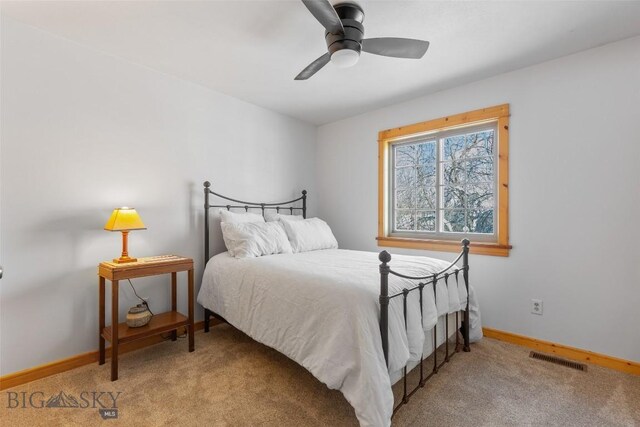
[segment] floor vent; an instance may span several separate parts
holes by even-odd
[[[587,371],[587,365],[580,363],[564,359],[558,357],[545,354],[534,351],[531,351],[529,357],[532,358],[549,362],[563,366],[582,371]]]

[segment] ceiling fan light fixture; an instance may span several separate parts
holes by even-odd
[[[331,62],[336,66],[340,68],[345,68],[353,66],[358,62],[360,54],[356,51],[351,49],[343,49],[336,51],[331,54]]]

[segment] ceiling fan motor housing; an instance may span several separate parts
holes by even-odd
[[[354,3],[340,3],[333,6],[344,27],[344,34],[333,34],[329,32],[325,33],[326,42],[329,53],[332,54],[340,50],[347,49],[355,51],[360,54],[362,46],[362,41],[364,37],[364,27],[362,23],[364,19],[364,12],[360,6]]]

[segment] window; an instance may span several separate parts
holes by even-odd
[[[470,252],[506,256],[509,250],[507,213],[508,191],[508,105],[499,106],[380,132],[379,182],[380,186],[379,227],[378,245],[438,250],[460,251],[460,239],[467,238],[472,242]]]

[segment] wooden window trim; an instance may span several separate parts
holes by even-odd
[[[387,206],[389,198],[388,183],[389,165],[388,160],[390,143],[409,137],[478,124],[491,121],[497,121],[498,137],[498,202],[497,237],[496,242],[475,242],[471,238],[470,252],[474,254],[504,256],[508,256],[512,247],[509,243],[509,223],[508,219],[509,211],[508,161],[509,151],[509,103],[497,106],[481,109],[404,126],[380,131],[378,137],[378,246],[382,246],[439,251],[456,252],[460,251],[460,243],[454,240],[438,240],[411,238],[392,237],[388,235],[388,220],[389,210]]]

